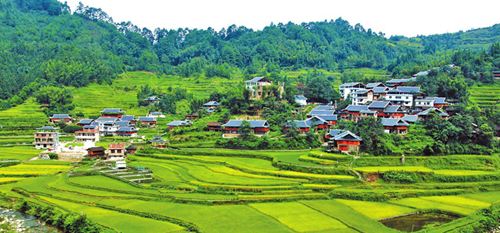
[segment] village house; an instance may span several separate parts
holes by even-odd
[[[413,106],[413,102],[416,96],[420,94],[420,87],[400,86],[397,87],[397,88],[389,90],[385,98],[387,100],[392,102],[390,103],[401,105],[407,107],[411,107]]]
[[[120,118],[124,115],[124,111],[122,109],[116,108],[106,108],[101,111],[101,117],[109,117]]]
[[[408,131],[409,124],[403,120],[402,119],[392,118],[381,118],[381,124],[382,124],[384,128],[384,132],[388,133],[401,134],[406,134]]]
[[[105,152],[105,148],[101,147],[91,147],[87,149],[87,156],[93,158],[104,158],[106,154]]]
[[[159,97],[155,96],[150,96],[146,98],[142,101],[145,103],[149,105],[154,104],[155,104],[159,103],[160,99]]]
[[[131,126],[122,126],[124,127],[120,127],[115,133],[115,135],[119,136],[130,137],[137,137],[138,130],[135,127]]]
[[[188,120],[193,121],[199,119],[199,114],[195,112],[196,113],[192,113],[185,116],[185,119]]]
[[[439,109],[445,108],[449,106],[449,104],[446,100],[446,97],[427,97],[429,98],[433,98],[434,100],[434,107],[437,108],[441,108]]]
[[[358,90],[351,93],[352,101],[352,105],[364,105],[374,100],[374,97],[373,90],[363,89],[359,90]]]
[[[424,98],[417,98],[415,101],[415,106],[416,108],[425,109],[433,107],[438,108],[445,108],[449,105],[447,102],[445,97],[428,97]]]
[[[326,139],[328,139],[327,146],[327,151],[353,152],[358,152],[362,139],[358,136],[351,132],[346,130],[332,129],[325,136]]]
[[[268,133],[269,131],[269,123],[265,120],[230,120],[225,124],[223,126],[223,133],[224,131],[223,137],[225,138],[238,137],[240,134],[240,128],[242,127],[243,123],[244,122],[248,122],[250,126],[250,128],[253,134],[257,136],[262,136]]]
[[[287,132],[293,127],[297,129],[297,131],[301,134],[305,134],[309,132],[311,127],[311,126],[307,120],[292,120],[294,121],[290,121],[285,124],[284,131]]]
[[[294,98],[294,102],[298,105],[302,107],[307,105],[307,98],[303,95],[295,95]]]
[[[495,80],[500,80],[500,71],[492,71],[492,75]]]
[[[135,125],[136,123],[136,121],[135,116],[131,115],[123,115],[120,120],[123,121],[130,123],[128,124],[131,125]]]
[[[318,105],[310,111],[307,115],[309,117],[321,115],[334,115],[335,111],[335,110],[334,106],[330,105]]]
[[[141,125],[151,127],[155,127],[157,124],[157,119],[154,117],[140,117],[139,116],[138,121]]]
[[[124,143],[113,143],[111,144],[110,144],[107,151],[107,155],[108,159],[113,160],[121,159],[125,158],[126,154],[126,149],[125,151],[126,144]]]
[[[390,118],[400,118],[404,117],[405,113],[405,112],[400,105],[390,105],[386,107],[383,112],[383,117]]]
[[[138,147],[133,144],[132,144],[127,147],[126,148],[126,153],[127,155],[130,154],[132,155],[136,153],[137,149],[137,148]]]
[[[83,129],[75,132],[75,140],[78,142],[96,142],[100,140],[100,136],[99,127],[95,125],[85,125],[87,126],[83,126]]]
[[[192,124],[192,122],[188,120],[175,120],[167,124],[169,130],[174,129],[172,128],[182,127],[191,126]]]
[[[95,121],[92,119],[82,119],[76,124],[79,126],[83,127],[89,125],[90,125]]]
[[[368,108],[369,110],[377,112],[377,114],[376,112],[377,117],[384,117],[385,115],[384,111],[387,107],[391,105],[389,101],[372,101],[368,106]]]
[[[375,87],[371,90],[373,90],[373,100],[380,100],[384,99],[387,93],[390,89],[391,88],[385,87]]]
[[[385,86],[382,82],[375,82],[373,83],[367,83],[366,85],[366,89],[382,88],[386,88],[386,84]]]
[[[405,115],[405,116],[401,118],[401,119],[410,124],[416,123],[418,120],[418,116],[416,115]]]
[[[222,130],[222,124],[218,122],[211,122],[207,123],[207,130],[213,132],[223,131]]]
[[[57,129],[51,126],[43,126],[45,127],[37,128],[35,133],[34,136],[34,144],[36,149],[46,149],[51,151],[56,150],[59,146],[59,134],[57,131]]]
[[[119,129],[119,125],[115,124],[120,120],[118,118],[112,117],[99,117],[98,119],[94,120],[93,125],[94,125],[98,126],[101,136],[111,136]]]
[[[313,116],[307,119],[306,120],[307,124],[312,128],[313,128],[316,130],[324,130],[329,129],[330,126],[328,122],[322,118],[318,116]]]
[[[255,77],[255,78],[245,81],[245,88],[249,91],[250,95],[250,99],[254,99],[258,100],[263,98],[267,96],[271,96],[273,94],[272,85],[273,87],[273,82],[269,79],[265,77]],[[278,86],[277,86],[279,94],[278,98],[281,98],[283,96],[284,88],[283,84],[278,84]]]
[[[377,117],[377,112],[369,109],[367,105],[349,105],[340,114],[343,119],[357,122],[358,121],[362,118],[367,117]]]
[[[152,140],[149,141],[149,142],[151,145],[153,147],[162,149],[167,147],[167,142],[160,136],[154,136]]]
[[[431,116],[431,114],[439,114],[437,115],[443,118],[443,119],[447,119],[449,116],[449,114],[445,111],[441,109],[432,107],[425,110],[416,114],[418,118],[418,120],[425,120]]]
[[[152,111],[148,113],[148,117],[160,118],[164,118],[166,117],[162,112],[158,111]]]
[[[339,88],[339,92],[341,96],[344,100],[348,98],[350,95],[352,93],[359,90],[366,89],[366,87],[363,83],[357,82],[351,82],[349,83],[345,83],[340,85]]]
[[[60,123],[62,122],[66,124],[71,123],[72,123],[73,119],[67,114],[53,114],[49,119],[50,122],[55,124]]]
[[[414,78],[407,78],[405,79],[393,79],[386,81],[386,86],[389,87],[396,87],[403,86],[412,82],[416,81],[416,79]]]
[[[338,119],[338,115],[334,114],[331,114],[327,115],[314,115],[326,121],[327,122],[329,127],[331,127],[337,124]]]
[[[218,107],[219,109],[220,103],[216,101],[210,101],[208,102],[204,104],[203,103],[203,108],[209,113],[213,113]]]

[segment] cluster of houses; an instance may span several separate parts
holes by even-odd
[[[385,132],[390,133],[403,134],[407,133],[409,125],[419,120],[424,120],[432,114],[435,113],[444,118],[450,115],[445,111],[449,104],[444,97],[425,97],[421,91],[420,87],[414,86],[407,86],[407,84],[415,81],[415,77],[406,79],[391,79],[384,84],[380,82],[363,84],[359,82],[344,83],[340,86],[339,91],[344,99],[351,99],[351,105],[348,106],[339,113],[340,118],[347,120],[357,121],[364,117],[372,117],[381,118],[381,124],[384,126]]]

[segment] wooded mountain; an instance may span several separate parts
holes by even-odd
[[[336,70],[347,68],[367,67],[381,69],[393,65],[403,57],[405,62],[423,54],[431,54],[448,49],[467,48],[484,48],[493,42],[500,40],[500,25],[466,32],[412,38],[398,37],[385,38],[383,34],[374,32],[359,25],[353,26],[343,19],[297,24],[292,23],[271,25],[259,31],[233,25],[220,31],[192,29],[179,29],[175,30],[159,29],[154,31],[139,28],[130,23],[116,23],[102,10],[81,5],[72,13],[67,5],[53,0],[0,0],[0,94],[0,99],[6,99],[18,95],[19,101],[39,84],[45,85],[50,83],[75,86],[83,86],[91,82],[110,82],[118,73],[128,70],[144,70],[168,73],[176,73],[187,76],[208,66],[218,66],[245,69],[247,73],[252,74],[266,67],[277,67],[295,69],[312,67]],[[216,75],[219,67],[212,67]]]

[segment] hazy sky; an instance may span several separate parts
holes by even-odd
[[[116,22],[129,21],[141,27],[156,28],[206,28],[211,27],[217,30],[232,24],[241,25],[255,29],[260,29],[271,23],[287,22],[291,21],[296,23],[334,19],[341,17],[347,20],[352,24],[360,23],[366,28],[371,28],[377,32],[381,31],[389,35],[399,35],[414,36],[420,34],[424,35],[457,31],[489,26],[500,22],[500,1],[496,0],[250,0],[177,0],[173,1],[163,0],[66,0],[73,11],[80,1],[86,5],[104,9]]]

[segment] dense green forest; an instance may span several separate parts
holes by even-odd
[[[240,70],[247,74],[254,74],[282,69],[317,68],[340,71],[350,68],[362,68],[387,69],[397,76],[408,75],[420,70],[453,62],[464,63],[469,69],[463,72],[475,81],[491,82],[491,70],[499,68],[499,60],[495,48],[488,48],[492,43],[500,40],[500,25],[465,32],[410,38],[395,36],[388,39],[381,33],[377,33],[358,24],[353,26],[343,19],[297,24],[292,23],[271,25],[259,31],[240,26],[233,25],[219,31],[211,29],[157,29],[153,31],[146,28],[141,29],[129,22],[117,23],[102,10],[82,5],[72,11],[66,4],[51,0],[0,0],[0,89],[0,99],[7,100],[1,102],[0,107],[7,108],[22,102],[41,86],[61,85],[81,87],[91,82],[108,83],[120,72],[134,70],[143,70],[185,76],[203,74],[208,77],[216,76],[230,78],[233,70]],[[452,55],[449,49],[457,50],[458,55]]]

